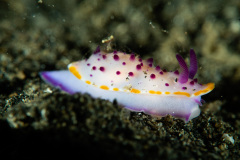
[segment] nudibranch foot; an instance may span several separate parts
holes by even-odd
[[[190,53],[190,64],[189,69],[183,58],[179,55],[176,56],[182,72],[167,72],[158,66],[154,66],[152,58],[144,60],[134,54],[128,54],[119,51],[115,51],[111,53],[107,53],[100,50],[99,46],[91,57],[90,55],[89,59],[74,62],[68,65],[69,70],[57,71],[51,71],[41,72],[40,75],[46,82],[70,94],[78,93],[87,93],[96,98],[100,98],[108,100],[112,102],[116,99],[119,104],[128,109],[133,111],[140,112],[155,116],[165,116],[169,114],[175,117],[183,120],[187,122],[200,115],[199,105],[201,105],[201,96],[208,93],[214,89],[214,83],[203,84],[203,85],[197,83],[197,79],[193,79],[197,71],[197,58],[195,53],[191,48]]]
[[[181,119],[186,122],[193,118],[197,117],[200,113],[200,110],[198,106],[194,101],[190,101],[188,97],[176,99],[174,96],[159,96],[157,95],[147,96],[143,94],[139,94],[125,93],[105,90],[103,89],[99,89],[82,81],[81,81],[68,71],[64,70],[65,71],[49,71],[41,72],[40,75],[45,81],[51,85],[64,91],[70,94],[79,93],[77,92],[84,93],[89,93],[92,97],[96,98],[100,98],[108,100],[112,102],[117,98],[118,103],[128,109],[132,111],[139,112],[143,112],[154,116],[163,117],[169,114],[173,116]],[[76,86],[81,86],[81,89],[80,89]],[[66,78],[67,76],[67,80],[63,80]]]
[[[146,104],[146,98],[141,95],[137,95],[138,99],[137,102],[132,102],[131,99],[132,98],[129,94],[128,99],[129,97],[129,102],[126,102],[131,105],[126,106],[124,107],[132,111],[139,112],[143,112],[147,114],[151,115],[155,117],[163,117],[169,114],[186,122],[200,115],[200,110],[198,104],[197,104],[193,101],[189,101],[189,98],[179,99],[178,98],[177,103],[175,98],[171,96],[164,97],[154,96],[149,96],[147,100],[151,103]],[[172,101],[172,104],[168,104],[171,103]]]

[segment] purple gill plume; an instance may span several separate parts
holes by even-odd
[[[177,53],[176,57],[179,63],[181,70],[182,70],[179,76],[179,82],[182,83],[182,84],[187,82],[188,81],[189,73],[187,65],[182,57],[178,54]]]
[[[195,75],[197,72],[198,67],[197,58],[195,53],[193,49],[190,49],[190,59],[189,74],[189,78],[192,79],[193,79]]]

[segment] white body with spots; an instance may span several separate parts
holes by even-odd
[[[118,103],[133,111],[142,112],[156,116],[164,116],[169,114],[181,119],[188,121],[198,116],[200,113],[199,105],[201,100],[201,95],[205,94],[211,91],[214,87],[213,83],[202,85],[198,84],[197,81],[189,78],[184,84],[178,82],[179,76],[179,71],[171,72],[162,71],[159,66],[155,67],[153,65],[152,59],[143,60],[133,54],[127,54],[120,52],[107,53],[99,51],[92,55],[89,59],[76,62],[69,64],[69,71],[60,71],[42,72],[41,75],[44,80],[53,85],[59,87],[63,90],[71,94],[78,92],[87,93],[96,98],[100,98],[109,100],[112,102],[115,98]]]

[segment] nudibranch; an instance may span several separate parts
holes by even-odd
[[[177,70],[173,72],[168,72],[158,66],[154,66],[152,58],[144,60],[134,54],[128,54],[119,51],[115,51],[111,53],[102,52],[99,46],[89,58],[68,64],[68,70],[50,71],[41,72],[40,75],[47,83],[64,91],[70,94],[79,93],[87,93],[96,98],[100,98],[108,100],[112,102],[115,98],[119,104],[132,111],[143,112],[150,115],[163,117],[169,114],[186,122],[200,115],[199,105],[201,105],[201,96],[208,93],[214,89],[214,83],[203,84],[199,84],[194,77],[197,72],[197,58],[193,49],[190,50],[190,64],[189,68],[182,57],[178,53],[176,56],[180,66],[181,72]]]

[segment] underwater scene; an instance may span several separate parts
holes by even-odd
[[[14,1],[0,0],[0,153],[1,157],[16,158],[60,157],[77,158],[133,159],[154,160],[164,159],[168,160],[179,159],[240,159],[240,84],[240,1],[232,0],[224,1],[214,0],[210,1],[172,0],[147,1],[141,0],[71,0],[67,1],[47,0],[30,0]]]

